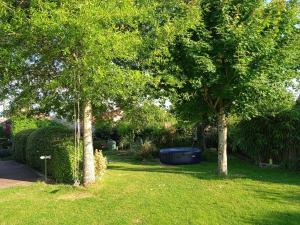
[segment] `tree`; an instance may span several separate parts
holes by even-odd
[[[40,108],[44,107],[49,110],[69,112],[73,102],[78,101],[83,105],[84,137],[84,184],[87,185],[95,181],[93,161],[92,131],[91,127],[92,109],[108,101],[131,101],[143,94],[143,87],[152,79],[145,69],[139,67],[139,63],[149,55],[158,53],[161,45],[182,29],[185,20],[190,21],[193,17],[190,9],[194,4],[174,0],[163,3],[159,1],[139,1],[127,0],[123,1],[73,0],[67,1],[23,1],[15,3],[9,13],[1,16],[1,21],[4,25],[3,36],[10,35],[11,39],[3,42],[0,47],[6,53],[1,71],[1,84],[3,96],[10,96],[15,103],[20,100],[26,105],[31,107],[33,103],[38,103]]]
[[[136,134],[140,134],[143,130],[148,129],[160,129],[165,127],[165,125],[172,125],[176,124],[176,120],[174,116],[164,108],[161,106],[150,101],[144,101],[129,108],[125,108],[123,117],[119,123],[131,124],[130,125]]]
[[[291,96],[286,88],[291,85],[293,78],[299,79],[300,45],[299,12],[299,1],[287,1],[279,0],[268,2],[260,0],[227,1],[202,0],[199,11],[200,18],[195,27],[189,27],[184,35],[178,35],[177,39],[170,47],[170,55],[169,59],[174,77],[178,80],[176,89],[180,100],[176,103],[177,107],[192,106],[188,110],[194,109],[193,115],[200,115],[208,112],[217,117],[218,125],[218,172],[222,175],[227,175],[227,119],[228,115],[235,113],[247,118],[256,115],[279,111],[277,110],[291,106]]]

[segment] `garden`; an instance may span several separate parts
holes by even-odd
[[[42,1],[16,1],[0,0],[0,213],[0,224],[207,224],[300,224],[300,41],[300,6],[298,1],[216,1],[208,0],[132,1],[64,0]]]
[[[148,162],[142,163],[132,158],[113,153],[105,155],[111,160],[108,169],[100,180],[90,188],[74,187],[69,185],[37,183],[30,186],[1,189],[0,194],[0,224],[123,224],[232,224],[270,224],[274,225],[291,224],[297,225],[299,222],[300,198],[299,194],[300,190],[299,173],[284,170],[276,168],[260,168],[235,158],[229,158],[230,168],[230,175],[226,178],[220,178],[216,173],[216,155],[211,155],[209,159],[202,163],[193,165],[169,166],[161,165],[156,162]]]

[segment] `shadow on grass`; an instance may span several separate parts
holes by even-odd
[[[266,214],[261,218],[252,218],[245,222],[251,223],[249,224],[266,225],[298,225],[300,222],[300,212],[270,212]]]
[[[229,157],[229,173],[228,177],[224,178],[217,175],[217,160],[210,159],[209,161],[204,161],[198,164],[186,165],[178,165],[172,166],[168,165],[160,164],[158,160],[154,161],[146,162],[136,161],[133,157],[126,155],[118,155],[114,153],[108,153],[108,159],[112,159],[113,162],[119,162],[128,164],[128,166],[124,165],[109,165],[109,169],[114,170],[132,171],[139,172],[148,172],[163,173],[182,174],[192,176],[196,178],[210,180],[226,180],[243,179],[247,179],[264,182],[283,184],[290,185],[300,185],[300,173],[285,170],[276,168],[260,168],[247,162],[238,159],[234,157]]]
[[[265,188],[263,189],[258,187],[250,186],[249,185],[249,190],[253,193],[258,197],[267,201],[273,202],[287,204],[291,204],[289,203],[294,202],[299,205],[300,205],[300,194],[299,190],[291,190],[284,192],[281,190],[273,190],[275,189],[269,190]],[[300,220],[298,220],[299,222],[300,225]]]
[[[282,189],[270,184],[287,185],[300,185],[300,174],[276,168],[260,168],[247,162],[242,161],[234,157],[230,157],[229,162],[229,174],[226,178],[218,176],[216,170],[217,166],[216,159],[213,161],[205,161],[198,164],[169,166],[160,164],[159,161],[147,162],[136,161],[132,157],[113,155],[108,155],[108,158],[113,160],[114,163],[109,165],[109,170],[136,172],[175,174],[190,176],[196,179],[216,181],[235,181],[240,182],[240,187],[249,194],[272,204],[273,202],[285,204],[295,203],[300,205],[300,193],[298,188],[293,187],[289,189],[285,186]],[[264,218],[260,221],[256,221],[252,224],[284,224],[291,219],[299,221],[300,224],[299,214],[293,214],[288,213],[280,215],[276,214]],[[251,182],[253,181],[260,181],[258,182]],[[284,188],[287,188],[286,192]]]

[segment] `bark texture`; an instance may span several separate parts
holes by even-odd
[[[93,149],[92,130],[92,109],[91,102],[87,101],[84,106],[84,119],[83,117],[84,127],[83,131],[84,137],[84,159],[83,184],[86,186],[95,182],[95,178],[94,157]]]
[[[221,107],[219,111],[218,118],[218,171],[219,175],[224,175],[225,177],[228,173],[227,166],[227,124],[225,112],[224,107]]]

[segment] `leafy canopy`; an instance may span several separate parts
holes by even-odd
[[[289,107],[292,99],[287,89],[292,83],[293,79],[299,79],[300,45],[299,12],[299,3],[295,1],[287,1],[275,0],[268,3],[262,0],[228,1],[222,1],[202,0],[199,12],[200,18],[197,22],[197,26],[189,28],[184,35],[179,35],[170,48],[171,55],[169,59],[172,65],[172,72],[178,81],[176,90],[178,95],[177,107],[181,110],[194,111],[186,115],[192,117],[199,116],[200,112],[217,111],[224,106],[227,113],[237,113],[243,116],[248,117],[255,115],[273,112],[283,108]]]
[[[141,61],[150,60],[152,55],[156,55],[163,51],[162,44],[171,40],[174,35],[184,29],[185,21],[191,21],[193,17],[193,10],[195,3],[176,0],[166,2],[141,0],[137,1],[130,0],[120,1],[73,0],[63,1],[35,1],[13,5],[12,9],[1,15],[1,20],[6,28],[2,30],[4,36],[10,35],[11,39],[4,40],[1,44],[1,51],[4,56],[1,71],[1,83],[3,96],[13,96],[15,105],[31,105],[37,101],[40,108],[58,111],[65,109],[70,109],[69,103],[73,101],[78,91],[82,99],[91,99],[94,105],[99,105],[108,100],[119,100],[132,101],[142,96],[144,87],[146,83],[152,82],[149,73],[139,65]]]

